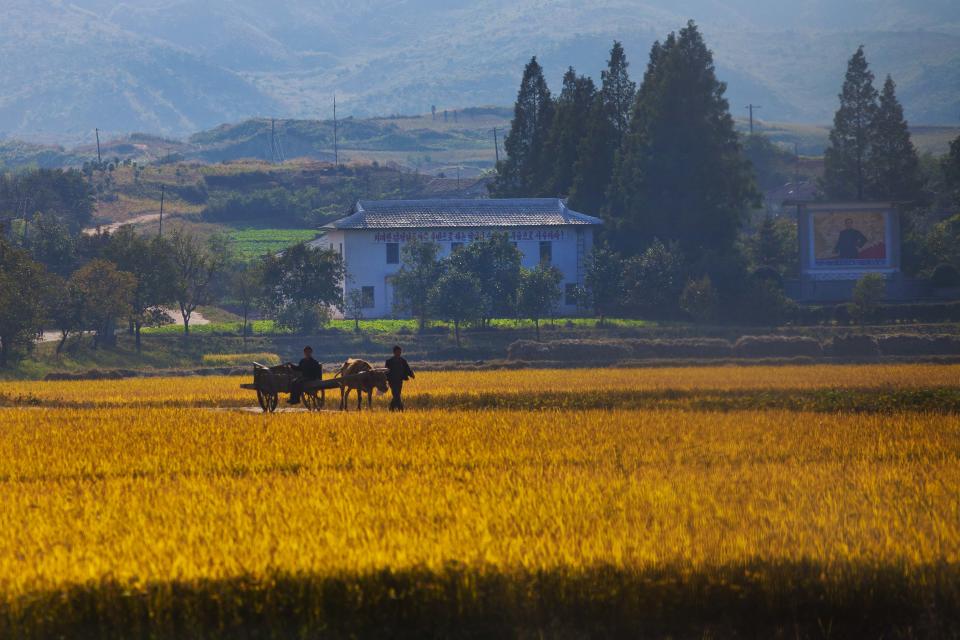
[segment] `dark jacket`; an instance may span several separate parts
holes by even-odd
[[[293,369],[300,372],[302,380],[318,380],[322,379],[322,365],[315,359],[311,357],[302,359],[298,365],[294,365]]]
[[[386,368],[389,370],[387,374],[388,381],[391,383],[401,382],[413,377],[415,377],[407,361],[402,356],[395,356],[386,361]]]

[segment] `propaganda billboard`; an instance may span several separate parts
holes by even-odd
[[[858,268],[885,267],[889,264],[887,243],[888,217],[887,211],[834,211],[832,212],[812,212],[813,267],[839,267]]]

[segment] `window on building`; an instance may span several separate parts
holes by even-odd
[[[372,286],[363,286],[361,289],[361,307],[365,309],[370,309],[375,307],[375,288]]]
[[[552,241],[541,241],[539,245],[540,255],[540,262],[544,264],[552,264]]]
[[[399,264],[400,260],[400,252],[399,243],[386,243],[386,264]]]
[[[451,253],[453,253],[462,248],[464,243],[462,242],[452,242],[451,245]]]
[[[578,303],[577,296],[578,298],[578,285],[575,283],[566,283],[564,291],[564,303],[568,306],[576,306]]]

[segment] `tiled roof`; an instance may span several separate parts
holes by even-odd
[[[515,198],[511,199],[439,199],[359,201],[353,214],[325,226],[329,229],[371,229],[479,227],[554,226],[573,225],[599,225],[603,222],[598,218],[579,213],[567,208],[565,201],[557,198]]]

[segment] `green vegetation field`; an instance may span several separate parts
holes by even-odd
[[[247,227],[243,228],[232,228],[226,233],[232,248],[241,259],[253,259],[267,254],[279,252],[292,245],[312,240],[316,238],[318,234],[317,230],[305,229]]]

